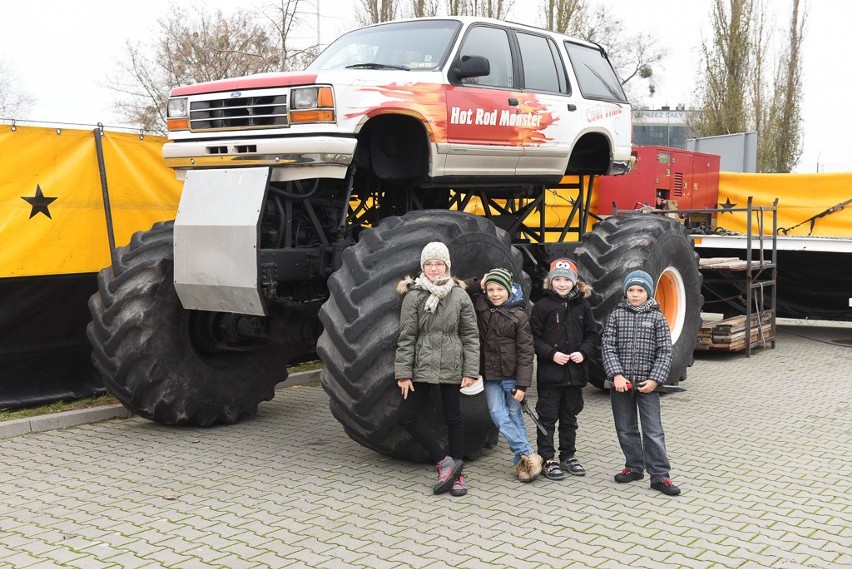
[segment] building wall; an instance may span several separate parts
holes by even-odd
[[[642,109],[632,111],[633,125],[633,144],[640,146],[664,146],[682,149],[686,149],[686,140],[694,137],[688,121],[688,116],[695,111],[682,109],[680,106],[674,110],[664,107],[658,110]]]

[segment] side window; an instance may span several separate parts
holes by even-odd
[[[508,35],[506,31],[502,29],[484,26],[477,26],[470,29],[464,39],[458,55],[483,56],[490,61],[490,74],[486,76],[463,79],[463,83],[468,84],[506,88],[513,88],[514,82],[512,60]]]
[[[599,49],[565,41],[565,46],[578,81],[578,87],[585,98],[591,99],[624,103],[628,102],[620,83],[609,61]]]
[[[524,75],[524,88],[529,90],[555,92],[567,92],[567,82],[563,65],[555,46],[548,38],[536,35],[518,32],[516,35],[521,54],[522,64]]]

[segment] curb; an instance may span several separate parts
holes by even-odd
[[[113,404],[104,406],[53,413],[33,417],[0,422],[0,439],[6,439],[28,434],[55,430],[113,419],[133,417],[132,412],[120,404]],[[290,375],[287,380],[276,386],[276,392],[293,386],[319,386],[320,374],[320,369],[294,373]]]

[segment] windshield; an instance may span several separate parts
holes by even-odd
[[[326,48],[308,68],[313,71],[344,68],[369,69],[398,69],[414,71],[423,70],[431,71],[440,67],[448,55],[461,25],[459,21],[445,20],[422,20],[419,21],[398,22],[364,28],[347,34],[339,38]]]

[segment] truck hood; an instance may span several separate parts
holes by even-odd
[[[236,78],[220,80],[179,87],[172,90],[170,97],[186,96],[198,94],[251,89],[282,87],[297,85],[309,85],[315,83],[317,74],[306,72],[278,72],[274,73],[266,73]]]

